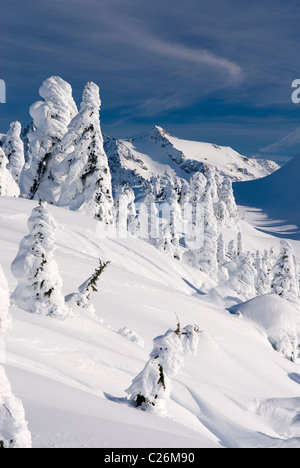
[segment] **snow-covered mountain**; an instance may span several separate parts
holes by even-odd
[[[274,161],[250,159],[241,155],[229,147],[223,147],[213,144],[189,141],[170,136],[165,130],[155,125],[151,130],[144,135],[126,140],[117,140],[110,137],[105,137],[105,150],[109,160],[114,186],[126,184],[131,185],[138,185],[154,177],[167,175],[172,178],[177,177],[188,179],[195,173],[199,171],[204,172],[212,167],[217,168],[220,173],[229,177],[234,181],[245,181],[265,177],[280,168]]]

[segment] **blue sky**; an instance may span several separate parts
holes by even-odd
[[[40,0],[11,0],[3,5],[0,21],[0,78],[7,82],[7,104],[0,104],[0,132],[5,133],[11,120],[18,120],[25,124],[31,120],[28,111],[31,104],[39,99],[38,90],[44,79],[52,75],[59,75],[72,85],[75,99],[79,104],[84,84],[91,79],[100,86],[102,102],[101,121],[104,133],[120,138],[129,137],[142,132],[156,123],[178,137],[211,142],[222,145],[228,145],[248,156],[259,153],[267,157],[292,156],[300,153],[300,107],[291,101],[292,81],[300,77],[300,56],[299,39],[300,3],[296,0],[184,0],[62,0],[47,2]]]

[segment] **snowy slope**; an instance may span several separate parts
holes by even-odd
[[[96,232],[97,223],[79,214],[55,207],[49,207],[58,224],[56,256],[64,282],[64,294],[72,293],[94,270],[98,263],[98,257],[112,262],[99,283],[99,293],[93,297],[97,315],[83,314],[65,321],[29,314],[15,307],[11,308],[14,326],[7,339],[7,372],[16,395],[22,398],[35,447],[300,447],[300,428],[298,423],[300,411],[299,385],[300,381],[299,365],[289,361],[273,349],[264,332],[252,321],[240,314],[232,314],[221,306],[208,301],[204,293],[213,283],[204,274],[169,257],[145,242],[137,240],[98,239]],[[187,357],[184,369],[173,381],[173,391],[164,417],[132,408],[126,404],[124,391],[145,365],[152,347],[152,339],[177,324],[176,312],[183,326],[196,322],[202,331],[197,357]],[[35,203],[30,201],[4,198],[0,198],[0,258],[12,292],[17,284],[10,271],[10,264],[17,253],[20,241],[27,232],[27,220]],[[257,231],[243,221],[244,241],[248,249],[259,243],[267,248],[278,240]],[[144,341],[144,348],[117,331],[125,326]],[[295,242],[297,257],[300,252]]]
[[[161,127],[156,126],[144,135],[128,140],[115,140],[109,137],[105,137],[105,149],[109,159],[114,185],[128,183],[132,185],[140,183],[144,180],[148,180],[152,177],[166,174],[173,178],[177,176],[188,180],[196,171],[206,171],[209,166],[217,167],[220,173],[228,176],[234,181],[243,181],[266,176],[279,168],[273,161],[249,159],[241,155],[229,147],[222,147],[212,144],[183,140],[171,136]]]
[[[300,197],[300,186],[299,182],[300,164],[300,157],[295,157],[278,171],[265,178],[248,182],[234,184],[234,193],[238,204],[254,208],[252,215],[247,214],[247,219],[263,229],[272,231],[296,239],[300,239],[300,213],[299,209]]]

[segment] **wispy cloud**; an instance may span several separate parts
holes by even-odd
[[[153,36],[148,32],[139,33],[137,30],[134,34],[127,35],[126,41],[129,41],[137,47],[151,52],[163,57],[175,59],[176,61],[185,62],[196,65],[204,69],[204,67],[209,67],[220,70],[227,74],[231,79],[232,83],[240,83],[243,78],[243,71],[241,67],[235,63],[222,57],[218,56],[206,49],[195,49],[180,44],[172,43],[166,41]],[[143,37],[143,41],[135,39]]]
[[[276,153],[284,151],[293,150],[291,151],[295,150],[298,154],[300,150],[300,127],[297,128],[297,129],[279,140],[259,150],[262,153]]]

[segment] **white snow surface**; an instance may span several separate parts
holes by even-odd
[[[94,313],[83,311],[64,321],[29,313],[11,305],[13,328],[6,337],[7,355],[6,371],[15,395],[22,399],[34,447],[95,447],[118,448],[157,447],[180,448],[203,447],[219,448],[226,447],[245,448],[252,447],[300,447],[300,399],[299,395],[300,365],[292,362],[274,350],[267,337],[265,322],[258,322],[254,315],[257,302],[247,304],[248,313],[230,313],[223,304],[208,299],[204,292],[215,283],[203,273],[176,260],[143,241],[135,239],[101,239],[97,237],[97,222],[78,213],[51,206],[50,210],[58,225],[56,257],[63,280],[65,295],[76,292],[79,286],[94,272],[100,258],[112,261],[98,283],[99,292],[93,295]],[[169,328],[176,328],[177,314],[182,326],[196,323],[201,331],[197,356],[186,356],[184,368],[172,380],[171,398],[166,402],[166,415],[161,416],[154,412],[145,412],[129,406],[125,391],[148,361],[155,337],[163,335]],[[0,197],[0,261],[12,292],[18,284],[9,267],[18,252],[20,242],[27,233],[27,221],[36,203],[28,200]],[[243,240],[246,249],[275,247],[279,252],[279,240],[254,228],[242,220]],[[135,332],[144,342],[144,347],[117,332],[124,327]],[[290,316],[291,305],[280,299],[282,306],[282,320]],[[295,253],[299,260],[300,250],[298,242],[293,242]],[[229,229],[228,236],[225,241],[233,237]]]

